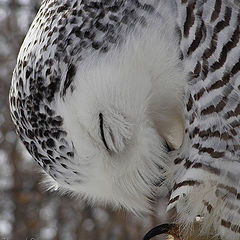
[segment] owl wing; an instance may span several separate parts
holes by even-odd
[[[233,0],[183,0],[178,2],[178,17],[177,21],[179,27],[181,56],[185,69],[189,74],[189,80],[185,92],[185,104],[184,108],[185,126],[185,135],[183,144],[174,160],[174,169],[172,191],[169,203],[168,209],[176,209],[180,225],[191,226],[197,215],[204,216],[202,231],[206,233],[214,230],[223,239],[240,239],[240,143],[240,45],[239,41],[240,35],[240,4]]]

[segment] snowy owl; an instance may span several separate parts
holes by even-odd
[[[14,72],[10,92],[10,104],[11,114],[19,136],[30,153],[47,174],[47,182],[51,188],[81,196],[91,203],[111,204],[116,207],[122,206],[134,212],[147,212],[151,210],[153,201],[168,188],[170,195],[167,211],[174,213],[173,223],[166,226],[179,226],[188,237],[195,228],[196,219],[201,219],[198,224],[197,234],[206,239],[214,236],[223,240],[240,240],[240,93],[240,4],[238,0],[77,0],[44,0],[21,47]]]

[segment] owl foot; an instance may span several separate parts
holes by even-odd
[[[160,225],[159,225],[150,230],[144,237],[143,240],[149,240],[154,237],[161,234],[168,234],[174,237],[174,239],[178,239],[179,237],[179,230],[177,226],[178,225],[172,224],[162,224]]]

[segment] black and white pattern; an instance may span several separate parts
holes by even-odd
[[[211,0],[205,1],[183,1],[178,1],[178,17],[177,22],[181,36],[180,49],[185,68],[190,76],[185,95],[185,139],[178,155],[174,160],[176,167],[172,193],[169,205],[169,209],[176,207],[179,217],[180,224],[185,225],[193,223],[196,214],[204,217],[204,229],[217,233],[224,239],[239,239],[240,235],[240,179],[239,175],[240,163],[240,82],[240,7],[238,1]]]
[[[239,138],[240,132],[240,3],[236,0],[177,0],[166,3],[162,0],[51,0],[45,0],[42,5],[22,45],[14,72],[10,94],[10,102],[11,114],[19,135],[28,150],[34,158],[54,180],[59,187],[79,193],[88,192],[88,198],[111,201],[138,211],[142,207],[150,206],[145,203],[152,200],[161,188],[164,176],[168,176],[167,180],[171,193],[168,209],[177,211],[177,223],[189,231],[197,216],[203,217],[201,228],[203,234],[216,234],[223,240],[240,238],[240,142]],[[181,147],[169,155],[164,141],[175,146]],[[183,122],[184,133],[180,132],[181,126],[170,133],[172,122],[178,126]],[[183,142],[176,143],[176,132],[182,136]],[[90,139],[86,143],[79,139]],[[134,209],[133,204],[140,206]],[[109,177],[103,178],[104,173]]]

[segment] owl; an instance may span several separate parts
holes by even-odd
[[[13,74],[9,97],[11,114],[17,133],[29,152],[46,173],[46,181],[50,189],[80,196],[91,204],[109,204],[115,207],[123,207],[135,213],[150,213],[156,200],[165,191],[170,192],[167,210],[173,214],[172,223],[153,230],[146,239],[158,232],[171,232],[176,226],[182,239],[187,239],[194,234],[195,238],[230,240],[240,239],[240,94],[240,3],[236,0],[53,0],[45,0],[31,26],[21,47]]]

